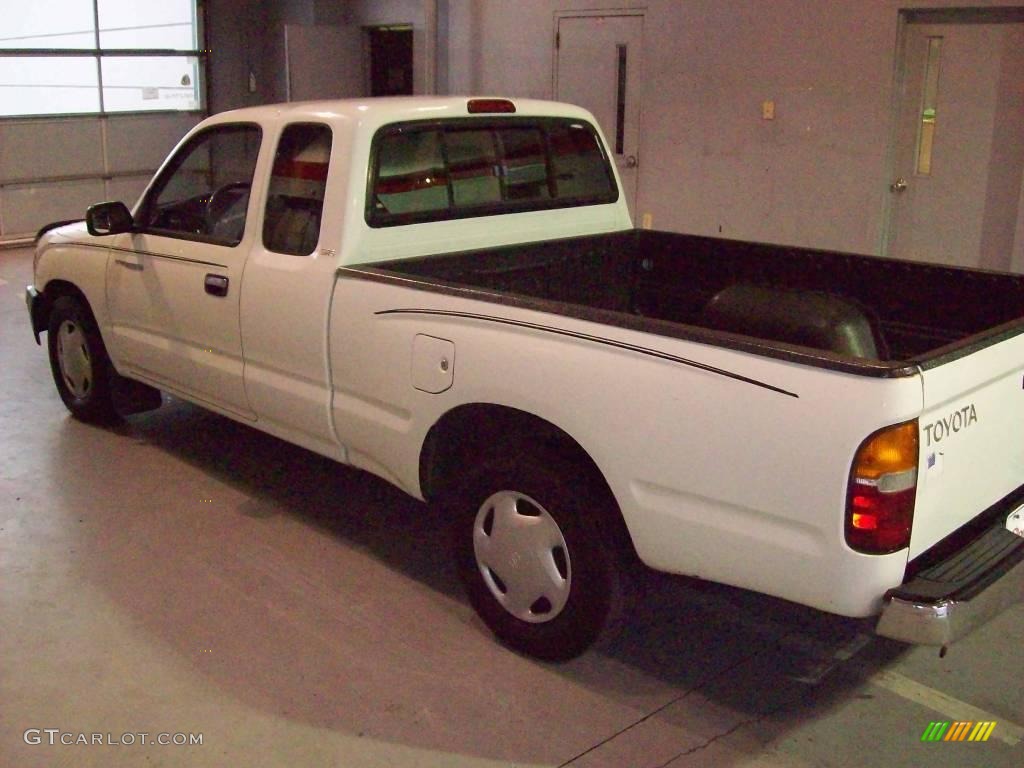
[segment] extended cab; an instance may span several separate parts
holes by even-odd
[[[61,226],[41,234],[27,298],[34,334],[45,332],[57,391],[76,417],[101,420],[158,406],[162,390],[383,478],[449,512],[459,570],[476,611],[503,642],[542,658],[567,658],[592,643],[625,592],[630,563],[744,587],[849,617],[879,616],[878,632],[901,640],[945,646],[1021,597],[1024,560],[1024,278],[1013,275],[633,229],[612,162],[590,114],[572,106],[528,100],[426,98],[310,103],[253,108],[210,117],[182,139],[131,212],[121,202],[93,205],[84,223]]]

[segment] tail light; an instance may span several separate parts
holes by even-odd
[[[856,454],[851,471],[846,512],[845,531],[846,542],[854,550],[867,554],[885,554],[897,551],[909,546],[916,495],[918,458],[918,425],[916,420],[883,429],[870,436],[860,447]]]

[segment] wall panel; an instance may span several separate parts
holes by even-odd
[[[2,224],[6,230],[16,234],[32,234],[46,223],[59,220],[83,218],[87,207],[104,198],[104,185],[101,179],[89,179],[55,184],[44,184],[10,185],[3,188],[2,210],[3,214]]]
[[[120,199],[130,204],[135,202],[151,175],[184,134],[202,118],[193,112],[160,115],[136,115],[78,118],[58,118],[0,122],[0,241],[24,239],[52,220],[83,218],[87,205],[109,199]]]
[[[60,176],[87,175],[101,175],[103,171],[102,144],[100,122],[98,118],[75,118],[0,122],[0,183]]]

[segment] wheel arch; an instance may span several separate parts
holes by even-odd
[[[583,474],[608,500],[611,514],[602,516],[603,534],[635,558],[636,552],[614,494],[598,465],[578,441],[563,429],[541,417],[513,407],[489,403],[471,403],[458,406],[442,415],[428,431],[420,452],[419,473],[421,493],[429,503],[442,500],[455,481],[461,468],[492,450],[495,445],[513,443],[523,445],[526,449],[541,447],[556,454],[577,467]]]
[[[47,283],[44,290],[38,294],[38,299],[31,304],[31,321],[33,333],[37,342],[40,343],[39,334],[48,330],[49,322],[54,303],[61,297],[70,296],[80,300],[95,320],[95,313],[85,293],[75,284],[67,280],[54,279]]]

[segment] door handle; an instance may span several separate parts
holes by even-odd
[[[908,185],[907,181],[903,177],[898,177],[895,182],[890,185],[890,191],[897,194],[901,193],[907,189]]]
[[[227,277],[213,274],[206,274],[204,284],[206,293],[214,296],[223,297],[227,295],[228,291],[229,280]]]
[[[638,167],[638,158],[634,155],[629,155],[625,160],[625,164],[626,168],[632,169]]]

